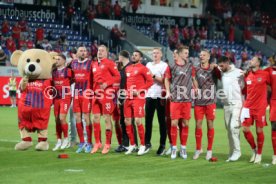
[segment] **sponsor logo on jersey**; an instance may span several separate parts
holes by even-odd
[[[75,74],[76,79],[77,78],[81,78],[85,76],[85,74],[83,73],[79,73]]]
[[[54,84],[57,85],[62,85],[64,81],[54,81]]]
[[[36,82],[31,82],[27,84],[29,88],[30,87],[36,87],[40,88],[44,85],[42,83]]]
[[[202,74],[200,74],[199,77],[201,77],[205,79],[207,79],[205,78],[207,77]]]

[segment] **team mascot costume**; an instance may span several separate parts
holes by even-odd
[[[18,104],[18,124],[20,132],[21,137],[21,141],[15,145],[15,150],[26,150],[33,145],[32,139],[30,133],[37,132],[38,136],[38,143],[35,148],[36,150],[41,151],[45,151],[49,149],[49,145],[47,141],[47,131],[50,114],[51,107],[52,103],[52,94],[53,89],[51,84],[52,72],[53,67],[55,62],[54,58],[56,55],[56,53],[49,53],[43,50],[39,49],[30,49],[23,52],[23,51],[18,50],[13,53],[11,57],[11,61],[12,65],[17,66],[19,73],[22,77],[19,87],[21,94]]]

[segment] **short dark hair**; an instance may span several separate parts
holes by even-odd
[[[257,62],[258,61],[260,65],[259,64],[260,68],[263,64],[263,61],[261,57],[256,55],[252,57],[252,59],[255,58],[257,58]]]
[[[135,50],[133,51],[139,53],[140,56],[143,57],[143,53],[142,52],[138,50]]]
[[[225,56],[221,56],[218,60],[218,65],[220,63],[224,63],[228,62],[231,63],[231,59],[230,58]]]
[[[56,56],[58,56],[65,60],[66,62],[66,56],[64,54],[60,53]]]
[[[130,55],[128,51],[124,50],[120,51],[119,55],[124,57],[125,58],[129,58],[129,54]]]

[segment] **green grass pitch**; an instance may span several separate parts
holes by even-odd
[[[226,163],[228,151],[228,142],[223,120],[223,111],[218,109],[215,124],[215,137],[213,153],[218,158],[218,162],[213,163],[205,160],[206,146],[207,142],[206,135],[206,124],[204,125],[203,136],[203,147],[205,151],[198,160],[192,160],[193,153],[195,148],[194,125],[195,125],[193,118],[190,123],[189,137],[187,146],[188,150],[188,159],[184,160],[179,157],[173,161],[167,156],[156,156],[156,150],[158,146],[159,139],[157,117],[154,121],[152,145],[153,143],[153,150],[144,156],[118,154],[113,151],[117,146],[116,136],[114,130],[113,137],[112,151],[107,155],[102,155],[98,153],[94,155],[82,153],[77,155],[74,148],[64,151],[69,154],[70,159],[58,159],[57,157],[60,152],[55,152],[51,151],[55,142],[55,124],[52,112],[49,127],[49,134],[50,150],[45,152],[38,152],[34,150],[34,147],[26,151],[20,152],[14,150],[14,146],[20,139],[17,124],[17,110],[6,107],[0,107],[0,184],[24,184],[29,183],[50,184],[54,183],[59,184],[86,184],[97,183],[101,184],[116,183],[124,184],[163,183],[219,183],[241,183],[246,184],[259,183],[275,183],[276,179],[276,166],[269,165],[271,162],[272,153],[270,125],[265,128],[265,141],[263,153],[263,161],[261,165],[256,165],[248,163],[251,153],[250,148],[241,133],[242,157],[238,162],[230,163]],[[33,134],[34,145],[36,144],[37,136]],[[101,127],[104,128],[103,122]]]

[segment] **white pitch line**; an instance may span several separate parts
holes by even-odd
[[[0,139],[0,142],[10,142],[15,143],[20,142],[18,140],[14,140],[4,139]]]
[[[63,171],[67,172],[84,172],[84,170],[82,169],[67,169]]]

